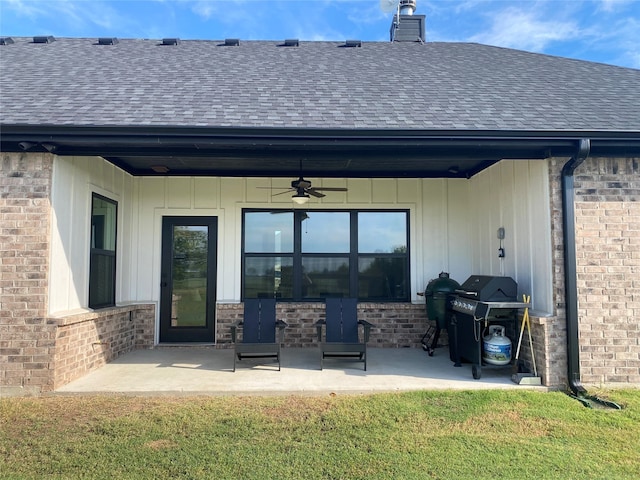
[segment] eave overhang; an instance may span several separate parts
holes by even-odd
[[[0,143],[2,151],[46,151],[65,156],[101,156],[133,175],[288,176],[297,174],[302,160],[305,175],[320,177],[369,177],[468,178],[502,159],[519,159],[532,160],[553,157],[570,157],[581,138],[591,139],[591,156],[640,157],[640,132],[523,131],[325,129],[199,127],[113,126],[65,126],[1,125]],[[167,172],[159,173],[150,168],[159,165],[166,167]]]

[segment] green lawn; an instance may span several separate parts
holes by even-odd
[[[640,479],[640,390],[617,390],[598,393],[624,407],[619,411],[590,409],[560,392],[544,393],[525,390],[509,391],[435,391],[392,394],[267,397],[206,397],[57,396],[0,399],[0,478],[109,478],[270,479],[546,479]]]

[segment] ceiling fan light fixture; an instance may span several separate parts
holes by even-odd
[[[299,205],[301,205],[305,204],[309,201],[310,197],[308,194],[304,193],[296,193],[296,194],[292,196],[292,198],[293,202]]]

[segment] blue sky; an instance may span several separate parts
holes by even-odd
[[[0,0],[0,36],[54,35],[60,37],[91,37],[211,39],[238,38],[246,40],[282,40],[286,38],[341,41],[352,38],[367,41],[387,41],[392,14],[383,11],[379,5],[393,0],[79,0]],[[451,41],[474,42],[640,69],[640,0],[457,0],[418,0],[417,14],[426,15],[427,41]]]

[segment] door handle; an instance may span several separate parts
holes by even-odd
[[[163,288],[165,288],[169,285],[168,284],[167,282],[161,282],[161,285],[159,285]]]

